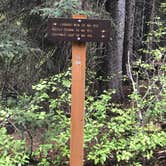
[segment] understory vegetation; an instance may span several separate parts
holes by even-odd
[[[69,151],[70,132],[71,76],[71,64],[70,49],[71,45],[67,42],[59,43],[55,46],[46,39],[46,26],[48,16],[64,17],[68,17],[75,13],[87,14],[94,17],[107,18],[108,14],[103,9],[103,4],[96,0],[91,2],[92,11],[88,10],[78,10],[79,3],[75,0],[57,1],[54,5],[56,11],[49,7],[54,1],[41,1],[42,5],[38,7],[37,1],[26,4],[13,3],[13,8],[10,7],[11,0],[1,0],[0,9],[0,89],[1,94],[0,103],[0,166],[69,166],[70,150]],[[85,154],[84,159],[85,166],[155,166],[164,166],[166,162],[166,63],[165,65],[166,51],[165,41],[166,33],[166,25],[162,18],[158,16],[152,22],[147,23],[154,26],[154,30],[146,35],[146,40],[141,41],[144,47],[136,51],[138,55],[134,60],[128,57],[126,64],[127,70],[122,79],[123,85],[124,97],[122,101],[114,101],[116,90],[109,88],[100,91],[99,81],[108,82],[111,77],[99,76],[97,68],[101,63],[101,56],[96,55],[101,51],[102,53],[105,48],[102,44],[90,43],[88,47],[86,87],[85,107],[84,150]],[[165,16],[166,10],[166,4],[162,3],[161,8],[163,16]],[[146,61],[140,56],[145,55]],[[98,2],[99,8],[95,7]]]

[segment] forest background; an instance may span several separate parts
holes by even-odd
[[[91,18],[109,19],[111,22],[111,35],[110,40],[107,44],[99,43],[88,43],[87,58],[85,117],[85,157],[84,162],[85,166],[91,166],[95,165],[102,166],[162,166],[166,165],[166,81],[166,66],[165,62],[166,54],[166,2],[163,0],[84,0],[80,1],[76,0],[0,0],[0,136],[0,166],[30,165],[45,166],[64,166],[69,165],[70,111],[70,103],[71,97],[70,93],[71,81],[71,42],[63,42],[51,43],[47,37],[47,22],[49,17],[64,17],[68,18],[75,14],[84,14]]]

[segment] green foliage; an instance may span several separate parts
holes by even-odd
[[[166,33],[166,29],[163,23],[160,18],[156,18],[155,22],[150,24],[155,25],[155,29],[149,34],[148,35],[147,39],[146,44],[152,43],[155,45],[154,49],[142,50],[142,51],[147,57],[147,61],[143,61],[140,59],[136,62],[136,66],[140,69],[132,75],[138,79],[133,79],[131,78],[134,91],[134,93],[130,95],[131,98],[133,102],[133,107],[138,110],[136,111],[142,114],[143,118],[143,123],[147,123],[151,121],[159,122],[163,122],[166,120],[165,117],[166,110],[165,107],[166,99],[165,95],[166,85],[166,79],[165,74],[166,70],[165,65],[165,60],[166,48],[161,45],[161,41],[163,37]],[[141,76],[145,79],[143,80],[139,80],[137,76]]]
[[[92,161],[96,165],[104,165],[108,160],[111,162],[115,160],[119,164],[125,163],[128,165],[138,165],[142,163],[142,158],[147,161],[154,158],[155,152],[158,149],[164,148],[166,145],[166,134],[155,126],[154,115],[151,119],[151,123],[147,123],[150,121],[145,121],[143,126],[140,126],[137,115],[137,111],[148,104],[149,100],[145,100],[136,94],[133,94],[132,99],[134,101],[136,100],[139,104],[132,108],[122,109],[120,105],[115,105],[110,103],[111,97],[114,91],[108,91],[97,97],[88,96],[86,100],[85,133],[85,142],[86,160]],[[32,134],[36,132],[36,129],[45,128],[41,135],[39,135],[42,142],[34,152],[33,150],[32,157],[38,161],[38,165],[68,165],[69,157],[70,119],[67,112],[69,109],[68,103],[70,103],[70,82],[71,74],[70,70],[65,73],[61,73],[47,79],[41,80],[39,84],[33,86],[35,93],[33,97],[24,96],[20,100],[18,107],[8,109],[6,114],[3,110],[2,115],[7,118],[8,116],[12,117],[15,124],[20,130],[20,126],[23,126],[25,131],[30,129]],[[149,111],[155,110],[160,112],[159,121],[163,118],[162,114],[163,114],[164,101],[161,100],[154,103],[153,107],[149,107]],[[151,112],[149,116],[152,116]]]
[[[94,13],[90,11],[87,11],[81,10],[81,2],[80,2],[77,0],[73,0],[57,1],[55,2],[51,0],[49,1],[47,1],[43,3],[43,6],[45,7],[40,8],[36,8],[31,11],[32,14],[37,14],[43,17],[70,17],[74,14],[81,14],[90,15],[94,15]]]
[[[163,13],[166,13],[166,3],[161,3],[161,8]]]
[[[141,166],[145,161],[148,165],[152,164],[156,156],[156,152],[166,147],[166,133],[159,127],[160,123],[165,122],[166,109],[166,76],[165,78],[166,67],[164,62],[166,50],[164,46],[159,46],[162,38],[165,34],[165,29],[164,25],[158,17],[155,23],[156,29],[150,33],[146,42],[152,42],[155,38],[155,44],[157,45],[154,49],[142,50],[149,58],[147,63],[140,60],[136,61],[136,66],[140,69],[134,73],[130,73],[133,87],[133,92],[130,96],[130,103],[127,105],[120,105],[111,103],[111,98],[114,93],[114,90],[105,91],[99,95],[93,91],[94,97],[90,93],[94,84],[96,73],[88,71],[88,75],[86,93],[85,131],[84,141],[85,139],[85,163],[91,162],[95,165],[103,166],[107,163],[116,165]],[[71,97],[70,93],[71,81],[71,70],[40,80],[37,84],[32,87],[33,91],[32,95],[25,94],[18,97],[18,101],[14,102],[8,100],[5,106],[0,104],[0,157],[0,165],[12,166],[17,165],[23,165],[27,163],[29,158],[35,160],[38,166],[53,166],[51,165],[62,166],[69,165],[69,150],[70,128],[70,109]],[[21,65],[25,57],[33,57],[30,55],[38,51],[33,47],[27,39],[28,30],[22,26],[22,18],[18,19],[14,19],[10,25],[6,22],[7,14],[3,12],[0,16],[0,22],[2,22],[0,29],[3,33],[0,33],[0,58],[2,63],[1,68],[9,73],[18,72],[17,64]],[[42,5],[35,8],[30,12],[34,16],[39,15],[45,18],[50,17],[70,16],[78,11],[80,5],[77,0],[57,1],[49,1],[43,0]],[[22,137],[24,141],[16,140],[6,134],[6,130],[4,128],[9,122]],[[25,141],[29,142],[28,147],[29,157],[27,154]],[[38,68],[44,61],[40,61],[34,68]],[[138,75],[146,79],[140,81]],[[25,65],[27,70],[31,73],[28,66]],[[3,3],[7,2],[3,0]],[[7,74],[4,72],[4,76]]]
[[[69,153],[69,147],[68,147],[70,131],[70,119],[67,117],[69,113],[69,104],[71,96],[70,93],[70,88],[71,82],[69,81],[71,77],[71,73],[70,70],[65,73],[62,73],[49,78],[50,79],[44,79],[40,81],[37,85],[33,86],[35,93],[33,97],[25,95],[20,97],[16,107],[16,105],[5,108],[2,107],[1,111],[1,119],[5,124],[10,121],[8,117],[11,117],[13,122],[12,124],[23,137],[23,138],[27,138],[26,133],[29,133],[28,137],[33,141],[32,137],[36,134],[36,129],[40,129],[44,127],[44,131],[40,138],[43,143],[32,153],[32,157],[38,160],[38,165],[48,165],[53,163],[55,165],[62,165],[68,163]]]
[[[25,142],[20,140],[16,140],[6,134],[6,130],[5,128],[1,128],[0,131],[0,136],[1,134],[0,141],[0,165],[7,166],[16,166],[14,165],[22,166],[30,161],[27,160],[29,159],[28,154],[27,156],[24,146],[25,148]]]
[[[103,121],[97,120],[100,116],[95,116],[94,112],[92,120],[87,116],[89,120],[85,127],[85,141],[87,145],[86,147],[89,152],[87,155],[88,160],[92,160],[95,164],[104,165],[105,161],[110,159],[110,162],[114,160],[119,164],[126,163],[126,165],[134,165],[137,163],[142,163],[142,158],[147,161],[153,158],[156,150],[162,148],[166,147],[166,142],[165,140],[166,136],[165,132],[163,132],[156,128],[154,124],[146,126],[139,126],[137,119],[137,115],[135,111],[130,109],[123,110],[119,108],[115,108],[109,107],[109,109],[112,113],[113,116],[110,118],[106,113],[101,117],[105,117],[101,120]],[[102,110],[94,108],[97,113]],[[102,107],[97,107],[100,108]]]
[[[33,83],[34,78],[32,73],[37,73],[37,70],[39,70],[39,66],[35,63],[41,61],[36,56],[38,53],[38,57],[41,57],[41,50],[38,48],[36,46],[28,36],[28,31],[26,27],[24,25],[24,17],[25,17],[23,13],[19,13],[21,9],[19,11],[15,10],[12,10],[12,7],[10,8],[12,1],[7,0],[1,2],[0,7],[0,9],[2,4],[2,10],[0,10],[0,93],[2,93],[2,98],[5,98],[5,94],[10,88],[18,94],[17,90],[12,87],[17,86],[21,91],[27,89],[25,88],[30,88],[31,85],[27,86],[25,84],[31,80]],[[36,65],[34,68],[34,64]]]

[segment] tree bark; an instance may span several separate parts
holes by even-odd
[[[149,22],[153,22],[155,17],[155,8],[156,0],[146,0],[145,3],[144,21],[144,27],[143,29],[144,39],[142,40],[146,41],[147,39],[147,35],[152,31],[154,27],[152,26],[154,25]],[[153,48],[152,42],[149,42],[144,45],[144,49],[148,50]],[[145,54],[143,54],[142,59],[143,61],[147,61],[148,60],[148,56]]]
[[[144,19],[145,4],[145,0],[136,0],[135,8],[134,25],[134,35],[133,48],[134,60],[141,57],[140,56],[138,53],[138,50],[142,48],[143,45],[142,44],[144,33],[143,35]]]
[[[146,34],[147,35],[152,29],[153,31],[153,26],[149,24],[148,23],[148,22],[153,21],[155,15],[156,1],[157,0],[137,0],[136,2],[135,9],[135,13],[134,30],[134,42],[133,46],[134,54],[136,58],[141,58],[140,55],[139,53],[138,55],[138,50],[142,48],[147,49],[152,47],[152,44],[147,45],[143,44],[143,40],[144,42],[147,38]],[[141,59],[145,61],[147,56],[145,55],[147,54],[143,54]]]
[[[114,97],[112,97],[116,100],[120,100],[123,99],[122,80],[122,67],[123,47],[124,40],[125,20],[125,8],[126,4],[125,0],[118,0],[110,1],[110,0],[106,2],[106,7],[107,11],[109,11],[111,16],[113,20],[113,24],[114,24],[111,30],[111,39],[108,47],[107,64],[107,72],[109,77],[110,75],[110,80],[108,84],[108,87],[111,89],[115,89],[116,91],[116,93]]]
[[[128,56],[130,56],[130,60],[134,59],[133,58],[133,42],[134,38],[133,40],[134,34],[134,22],[135,6],[135,0],[126,0],[126,15],[125,28],[124,45],[123,63],[123,74],[127,74],[127,67],[126,67],[128,60]]]
[[[145,3],[145,9],[144,16],[145,14],[144,19],[144,34],[149,34],[147,33],[151,32],[152,29],[153,31],[153,26],[152,24],[148,24],[149,22],[154,21],[155,13],[155,8],[156,0],[146,0]]]

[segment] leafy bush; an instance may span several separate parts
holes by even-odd
[[[87,86],[85,126],[85,146],[85,164],[91,162],[95,165],[126,165],[130,166],[153,165],[156,159],[156,153],[166,147],[166,133],[160,127],[160,123],[165,122],[166,89],[165,72],[166,70],[164,58],[166,51],[164,47],[156,47],[160,44],[160,40],[165,34],[165,28],[158,18],[156,25],[160,25],[153,33],[149,34],[148,43],[153,37],[157,43],[155,49],[145,50],[141,50],[149,56],[148,62],[143,62],[140,58],[136,63],[140,71],[133,72],[129,63],[129,75],[132,84],[133,92],[130,96],[130,103],[127,105],[120,105],[111,103],[111,97],[114,92],[113,90],[105,91],[100,95],[93,96],[88,92],[94,79],[94,75],[90,73],[92,77],[87,82]],[[25,94],[19,97],[15,105],[8,103],[6,107],[0,106],[0,118],[1,124],[0,135],[0,164],[5,165],[22,165],[28,163],[29,158],[35,160],[38,166],[52,166],[50,165],[62,166],[69,165],[69,149],[70,127],[70,104],[71,97],[70,93],[71,79],[71,72],[69,69],[67,72],[58,74],[48,78],[41,80],[38,84],[33,86],[34,94],[31,96]],[[52,1],[43,1],[45,7],[41,9],[36,8],[33,12],[46,17],[50,15],[62,16],[63,12],[70,16],[77,7],[76,1],[71,1],[56,2],[53,8],[49,8]],[[30,140],[30,155],[27,157],[24,141],[15,140],[6,134],[4,127],[7,122],[13,125],[17,132],[21,134],[22,138]],[[2,53],[8,57],[10,54],[6,53],[2,45],[11,50],[15,55],[20,54],[12,47],[22,51],[25,42],[15,41],[9,42],[2,36],[5,41],[0,41]],[[39,144],[35,145],[35,139],[37,140]],[[145,79],[140,81],[140,76]],[[62,6],[65,11],[61,11]],[[156,67],[155,61],[159,65]]]
[[[38,7],[33,9],[31,12],[31,14],[37,14],[45,18],[50,17],[70,17],[74,14],[80,14],[92,15],[96,14],[90,11],[85,11],[81,9],[81,2],[80,2],[77,0],[73,0],[57,1],[55,2],[51,0],[43,3],[43,7],[39,8]]]
[[[106,91],[98,97],[87,96],[86,100],[85,133],[85,163],[90,161],[97,165],[105,165],[107,162],[112,164],[113,163],[131,165],[140,165],[144,162],[148,163],[151,159],[151,164],[155,157],[155,153],[166,146],[166,133],[162,131],[159,127],[156,127],[156,122],[153,115],[150,121],[144,121],[143,125],[140,125],[138,115],[139,109],[143,109],[136,104],[134,107],[124,108],[124,106],[112,104],[111,102],[111,97],[114,91]],[[17,109],[8,109],[8,111],[19,130],[21,125],[23,127],[26,133],[26,130],[31,131],[32,138],[37,130],[37,129],[44,128],[41,135],[39,135],[41,142],[37,148],[33,150],[31,157],[38,161],[38,165],[69,165],[69,146],[70,130],[69,105],[71,96],[70,95],[70,84],[71,73],[70,70],[65,73],[58,74],[48,79],[41,80],[39,84],[33,86],[35,93],[33,97],[22,97],[18,105]],[[163,120],[162,111],[165,102],[163,97],[163,99],[153,104],[153,107],[148,108],[147,112],[155,110],[160,112],[159,120]],[[140,104],[146,105],[149,100],[142,100],[142,98],[136,94],[132,94],[133,103],[137,98],[137,102]]]
[[[88,116],[87,117],[88,121],[85,127],[85,141],[87,145],[86,147],[88,152],[87,157],[89,160],[93,160],[95,164],[103,165],[108,160],[111,164],[115,159],[116,163],[122,164],[126,163],[126,165],[135,165],[139,163],[143,163],[143,160],[147,161],[150,159],[152,160],[155,155],[155,150],[166,147],[166,133],[162,131],[158,128],[156,128],[155,124],[147,124],[147,126],[139,126],[139,122],[137,117],[136,110],[128,109],[124,109],[116,108],[108,107],[108,104],[103,104],[104,107],[100,104],[105,101],[101,101],[97,108],[96,106],[91,110],[95,110],[92,115],[91,113],[92,119]],[[102,112],[102,110],[106,110],[109,108],[109,111],[115,116],[108,116],[106,112]],[[109,95],[106,97],[110,97]],[[86,130],[88,131],[86,134]]]
[[[0,141],[0,165],[7,166],[16,166],[14,165],[22,166],[30,161],[28,161],[29,158],[27,154],[26,153],[25,146],[25,142],[20,140],[14,140],[10,135],[9,137],[6,133],[6,129],[5,128],[1,128],[0,131],[0,136],[1,134]]]

